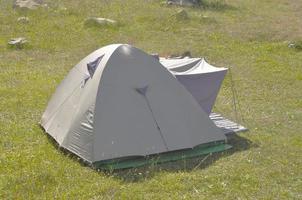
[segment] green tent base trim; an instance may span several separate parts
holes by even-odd
[[[103,161],[99,161],[92,164],[93,168],[97,169],[112,170],[131,168],[135,168],[140,167],[145,165],[158,164],[173,161],[181,160],[195,157],[212,153],[224,151],[233,147],[227,144],[223,141],[224,142],[217,142],[199,145],[191,149],[187,149],[169,152],[160,154],[145,156],[137,156],[129,157],[121,159],[116,159]]]

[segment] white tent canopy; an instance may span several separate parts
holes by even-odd
[[[138,49],[128,45],[120,44],[114,44],[102,48],[93,52],[77,64],[69,73],[59,86],[53,95],[42,117],[41,124],[45,131],[49,134],[62,146],[90,163],[105,160],[133,156],[143,156],[184,149],[192,148],[198,145],[218,141],[222,141],[226,139],[221,130],[215,126],[206,113],[195,99],[189,92],[158,60]],[[176,77],[180,80],[178,76],[185,76],[177,73]]]
[[[197,101],[206,113],[209,115],[211,112],[223,80],[227,72],[227,68],[218,68],[211,65],[206,62],[205,59],[199,58],[170,59],[160,58],[160,62],[176,76],[176,77],[187,89]]]
[[[193,67],[200,63],[200,60],[201,62],[202,58],[187,58],[189,57],[181,58],[164,58],[160,57],[159,59],[160,63],[168,69],[172,71],[173,72],[184,72],[191,69]]]

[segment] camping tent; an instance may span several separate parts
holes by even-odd
[[[206,62],[205,59],[199,58],[190,58],[174,59],[170,59],[160,58],[160,62],[176,76],[176,77],[187,89],[197,101],[206,113],[210,115],[221,85],[224,78],[227,72],[227,68],[218,68],[211,65]]]
[[[102,48],[93,52],[77,64],[69,73],[59,86],[53,95],[42,117],[41,124],[47,133],[56,140],[59,145],[67,149],[80,157],[85,161],[95,166],[101,166],[109,161],[131,159],[178,152],[182,149],[188,157],[201,153],[220,151],[230,147],[225,145],[215,149],[209,149],[193,153],[187,150],[195,150],[202,146],[208,148],[211,144],[222,145],[226,139],[222,131],[213,123],[194,98],[186,89],[157,59],[130,45],[114,44]],[[176,157],[173,153],[174,158],[169,157],[165,160],[172,160]],[[136,165],[130,162],[129,167]],[[122,165],[115,168],[122,168]]]

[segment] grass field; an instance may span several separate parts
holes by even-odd
[[[0,0],[0,199],[200,199],[302,199],[302,52],[288,47],[289,42],[302,40],[302,0],[255,0],[251,1],[235,0],[204,0],[206,6],[200,8],[185,8],[190,18],[189,20],[175,20],[175,13],[181,8],[163,6],[158,0],[84,0],[48,0],[48,7],[32,11],[16,10],[12,9],[12,0]],[[234,149],[218,154],[210,155],[206,157],[110,173],[101,171],[96,171],[84,166],[74,157],[60,151],[41,129],[38,123],[52,93],[73,65],[94,50],[110,43],[129,43],[150,52],[157,52],[162,55],[181,53],[189,49],[194,56],[206,57],[209,62],[218,66],[231,66],[243,118],[240,122],[249,128],[249,132],[239,134],[229,139]],[[223,84],[215,109],[224,115],[233,119],[231,84],[229,75]],[[91,16],[111,18],[119,22],[118,27],[83,27],[84,19]],[[29,42],[21,51],[7,46],[9,39],[15,37],[26,37]],[[18,23],[17,18],[26,15],[30,21],[26,24]]]

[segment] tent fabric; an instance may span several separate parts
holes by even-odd
[[[168,69],[172,71],[173,72],[184,72],[190,69],[199,63],[203,59],[201,58],[187,58],[189,57],[181,58],[166,58],[160,57],[159,59],[160,63]]]
[[[227,150],[232,148],[232,146],[224,143],[222,142],[216,142],[214,143],[213,143],[202,145],[197,146],[192,149],[185,149],[181,151],[176,151],[163,153],[158,155],[152,155],[145,157],[139,156],[141,157],[133,157],[121,159],[117,159],[102,161],[97,162],[93,164],[93,167],[97,169],[114,170],[121,169],[125,169],[135,167],[139,167],[150,164],[155,165],[168,162],[187,159],[205,155],[212,153],[215,153]]]
[[[89,55],[73,68],[59,86],[53,95],[42,117],[41,124],[45,131],[55,139],[59,145],[74,153],[89,163],[93,163],[112,159],[135,156],[145,156],[193,148],[201,144],[205,144],[217,141],[225,141],[226,137],[223,133],[212,121],[185,87],[157,60],[143,51],[129,45],[121,44],[114,44],[99,49]],[[95,70],[91,76],[91,69]]]
[[[221,68],[215,67],[207,63],[205,59],[199,58],[172,59],[160,58],[160,62],[181,82],[197,101],[206,113],[210,115],[223,80],[227,72],[227,68]]]

